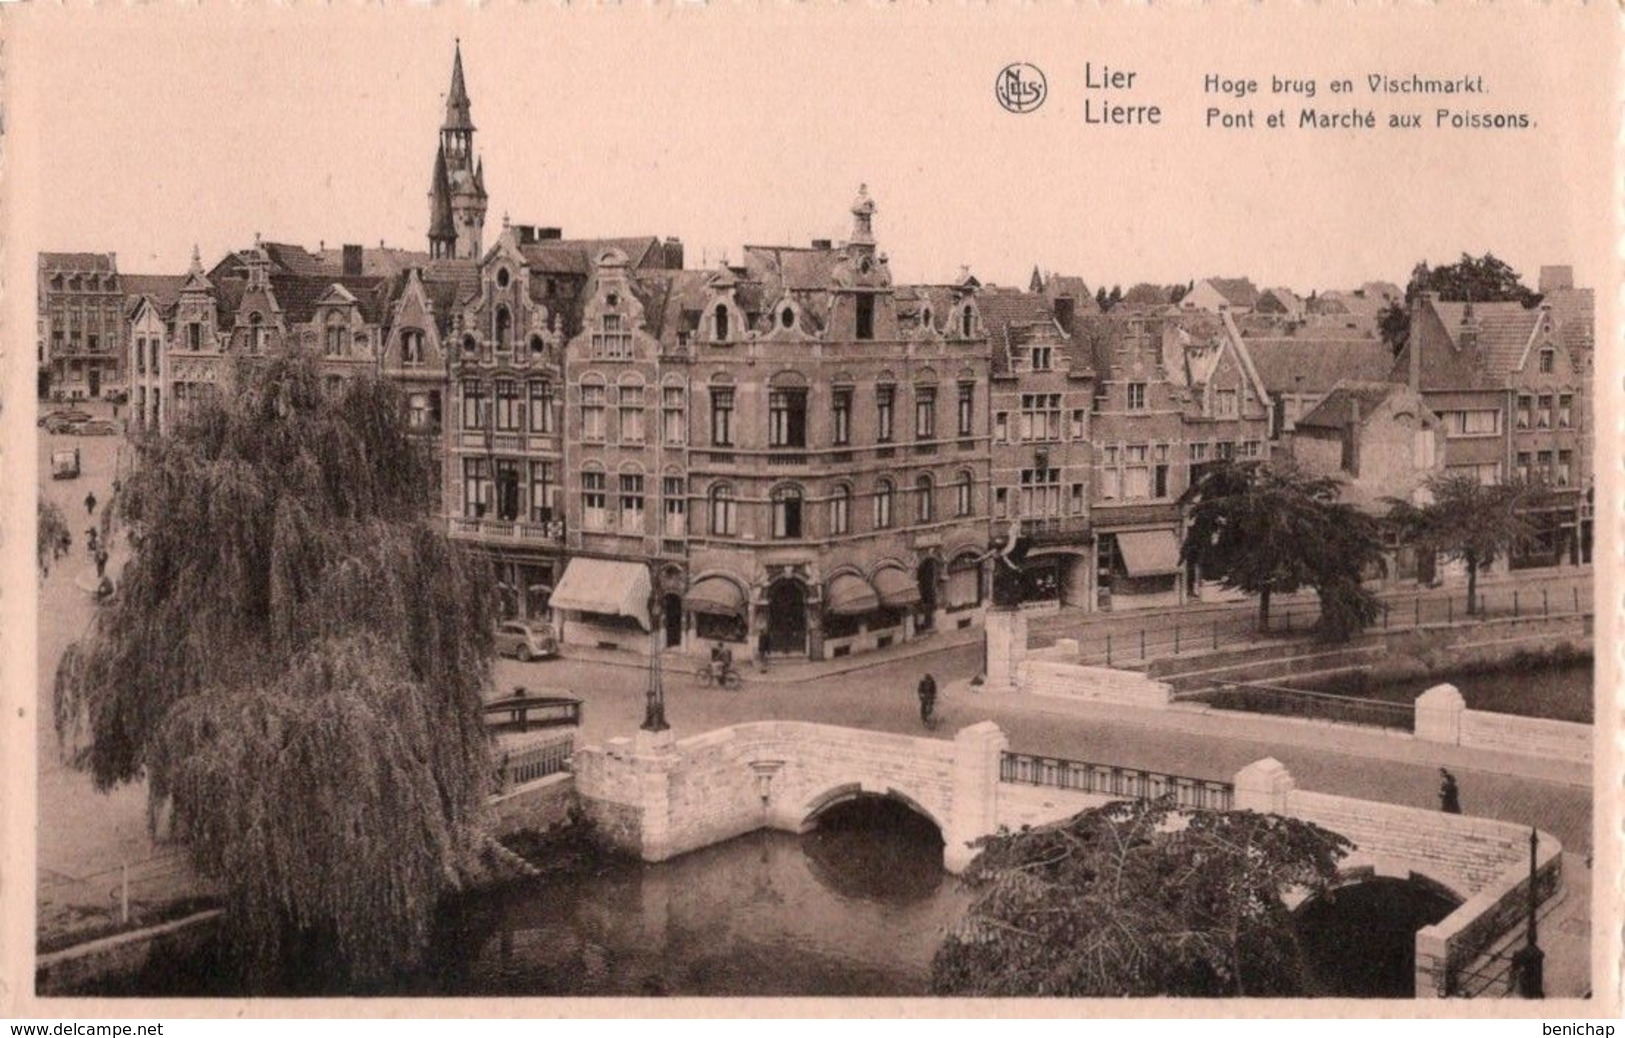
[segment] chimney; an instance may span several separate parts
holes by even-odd
[[[1478,340],[1479,323],[1476,317],[1472,301],[1468,300],[1464,306],[1460,328],[1457,338],[1462,350],[1472,350],[1477,348]]]
[[[1350,392],[1351,415],[1345,435],[1343,467],[1350,474],[1358,478],[1360,469],[1359,442],[1360,405],[1358,396]]]
[[[681,240],[675,237],[666,237],[661,248],[665,269],[672,270],[682,270],[684,266],[684,249]]]
[[[824,251],[828,251],[832,249],[833,245],[832,239],[822,238],[811,240],[811,248],[815,250]]]
[[[359,244],[345,244],[342,249],[342,275],[347,276],[361,276],[363,269],[363,246]]]

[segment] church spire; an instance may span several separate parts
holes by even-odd
[[[435,258],[450,258],[453,254],[458,236],[452,212],[451,191],[443,145],[437,151],[432,180],[429,238],[431,255]]]
[[[450,88],[447,95],[445,121],[441,129],[448,130],[473,131],[475,128],[471,120],[471,105],[466,89],[460,49],[460,38],[455,43],[454,60]]]

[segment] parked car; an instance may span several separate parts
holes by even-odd
[[[558,652],[557,640],[551,627],[543,624],[534,625],[519,621],[506,621],[498,625],[496,636],[496,648],[500,655],[514,656],[524,662],[557,656]]]
[[[64,433],[69,431],[74,425],[91,420],[93,416],[86,412],[71,409],[53,411],[46,414],[39,422],[49,433]]]
[[[84,421],[77,423],[70,427],[69,431],[76,434],[85,435],[118,435],[119,427],[117,423],[108,419],[91,418]]]
[[[53,479],[75,479],[81,474],[80,452],[78,448],[53,451],[51,457]]]

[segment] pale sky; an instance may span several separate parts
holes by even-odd
[[[254,239],[424,247],[430,174],[455,37],[459,35],[491,200],[485,239],[493,242],[504,215],[583,236],[653,234],[682,237],[691,267],[751,243],[846,237],[856,187],[866,181],[879,207],[875,231],[900,280],[946,280],[967,263],[984,281],[1024,284],[1033,265],[1083,276],[1091,286],[1236,275],[1306,290],[1403,279],[1413,263],[1493,250],[1534,281],[1541,263],[1572,263],[1581,282],[1596,285],[1609,269],[1609,104],[1617,31],[1608,9],[1521,4],[1450,14],[1423,6],[1357,10],[1345,5],[1209,8],[856,4],[841,6],[594,7],[298,7],[148,4],[7,12],[9,175],[23,177],[18,240],[40,249],[115,251],[125,272],[182,272],[196,241],[207,262]],[[1270,75],[1319,77],[1316,107],[1417,111],[1430,123],[1435,102],[1372,97],[1364,76],[1373,72],[1483,76],[1490,93],[1458,107],[1530,113],[1533,130],[1220,131],[1200,127],[1208,104],[1294,113],[1301,101],[1270,95]],[[1036,113],[1011,116],[993,101],[995,74],[1011,60],[1045,69],[1051,97]],[[1086,125],[1083,100],[1161,105],[1164,125],[1142,129]],[[1262,93],[1239,103],[1202,92],[1204,73],[1262,79]],[[1134,90],[1086,90],[1085,62],[1136,71]],[[1350,100],[1328,93],[1333,74],[1357,80]]]

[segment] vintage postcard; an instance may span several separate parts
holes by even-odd
[[[381,4],[19,4],[0,8],[4,446],[4,767],[0,1013],[15,1016],[1383,1016],[1592,1018],[1620,1011],[1619,670],[1619,14],[1608,4]]]

